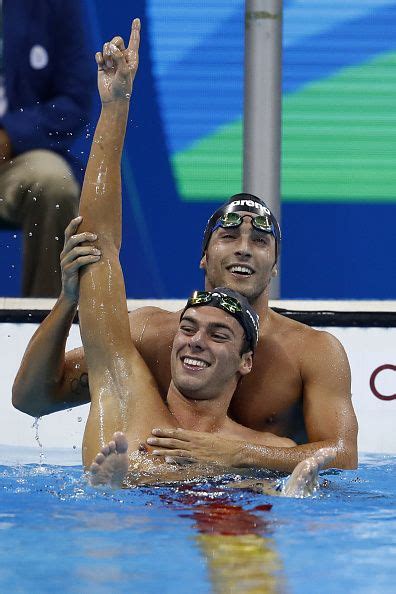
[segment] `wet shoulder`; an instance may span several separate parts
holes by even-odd
[[[132,339],[137,347],[143,342],[154,340],[162,342],[168,342],[171,336],[173,341],[173,338],[178,327],[180,312],[175,312],[162,309],[158,307],[149,306],[134,310],[129,313],[129,319]]]
[[[295,352],[300,354],[303,359],[309,358],[320,353],[324,354],[325,352],[328,356],[344,358],[345,354],[344,348],[338,339],[328,331],[316,329],[308,325],[292,319],[271,310],[271,334],[284,344],[296,349]]]

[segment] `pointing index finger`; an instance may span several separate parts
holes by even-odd
[[[140,20],[139,18],[135,18],[132,23],[131,33],[130,36],[127,50],[137,50],[139,46],[140,38],[140,33],[141,25]]]

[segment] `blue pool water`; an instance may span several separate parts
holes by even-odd
[[[321,492],[313,498],[301,500],[272,497],[247,491],[226,490],[221,481],[172,488],[156,487],[117,491],[96,491],[85,484],[80,467],[31,464],[0,466],[0,592],[77,593],[91,591],[98,594],[112,592],[147,594],[170,593],[174,594],[245,593],[332,594],[340,592],[384,594],[396,592],[396,456],[364,456],[357,471],[328,471],[321,474]]]

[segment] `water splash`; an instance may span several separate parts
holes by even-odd
[[[41,470],[43,468],[42,467],[45,462],[45,456],[42,443],[41,443],[39,435],[39,422],[41,419],[41,417],[36,417],[32,427],[35,431],[35,439],[40,449],[39,462],[39,466]]]

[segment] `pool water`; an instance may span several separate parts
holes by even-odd
[[[357,471],[326,471],[321,474],[321,491],[312,498],[296,500],[264,495],[243,490],[225,488],[221,480],[185,485],[175,488],[154,487],[115,491],[105,489],[97,492],[86,484],[80,466],[65,466],[33,464],[0,466],[0,592],[67,593],[94,592],[98,594],[110,592],[147,594],[272,593],[304,594],[315,593],[395,593],[396,586],[396,456],[365,455]]]

